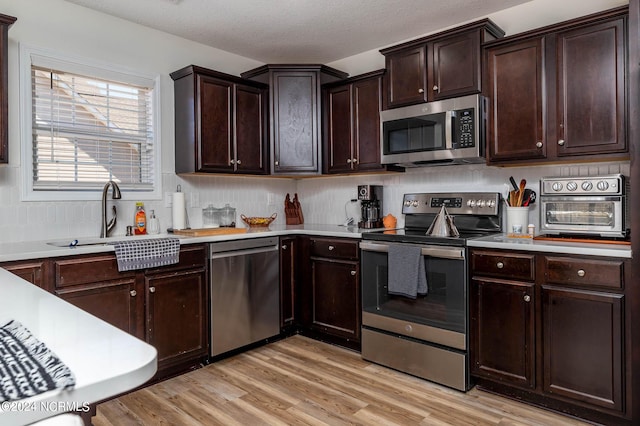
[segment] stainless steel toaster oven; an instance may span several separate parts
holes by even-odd
[[[562,234],[595,236],[615,238],[626,238],[629,234],[629,204],[627,200],[629,189],[628,179],[622,174],[587,177],[553,177],[543,178],[541,182],[540,213],[541,234]]]

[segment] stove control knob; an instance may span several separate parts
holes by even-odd
[[[485,207],[486,203],[485,200],[479,200],[477,204],[479,205],[477,206],[481,208]]]
[[[572,181],[570,183],[569,181],[566,185],[567,190],[574,192],[578,187],[577,183],[576,183]]]
[[[487,206],[491,208],[495,207],[495,200],[489,200],[487,204]]]
[[[419,202],[417,201],[419,200],[413,200],[412,205],[414,207],[418,207]]]
[[[477,202],[475,201],[477,200],[470,200],[469,199],[468,204],[471,207],[475,207]]]
[[[562,190],[563,188],[563,184],[560,182],[554,182],[552,185],[552,189],[557,192]]]
[[[590,191],[593,187],[593,185],[591,181],[584,181],[581,186],[581,188],[585,191]]]
[[[608,189],[609,188],[609,184],[605,181],[599,181],[597,184],[597,189],[601,191],[604,191]]]
[[[404,205],[405,207],[409,207],[411,204],[411,200],[405,200]]]

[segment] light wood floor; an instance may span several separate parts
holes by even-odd
[[[466,393],[456,391],[364,361],[358,353],[299,336],[294,336],[215,363],[99,405],[93,421],[95,426],[148,425],[339,425],[353,424],[375,425],[586,425],[578,421],[474,389]]]

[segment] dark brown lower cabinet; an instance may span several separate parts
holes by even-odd
[[[471,252],[470,329],[471,373],[480,387],[541,406],[607,425],[633,425],[631,408],[634,402],[629,378],[635,365],[629,355],[630,313],[625,303],[629,287],[634,285],[630,273],[630,259],[493,250],[473,248]],[[519,280],[514,280],[511,271],[518,271]]]
[[[361,320],[359,252],[358,240],[342,238],[304,237],[301,242],[301,282],[297,287],[300,306],[299,324],[302,332],[316,338],[360,350]]]
[[[473,356],[472,372],[477,375],[529,388],[535,387],[535,354],[534,299],[534,283],[478,279],[473,279],[471,283],[472,304],[470,309],[472,330],[477,331],[471,335]]]
[[[131,272],[118,272],[115,253],[106,253],[55,258],[52,262],[54,279],[54,293],[78,307],[131,334],[153,345],[158,350],[158,372],[154,378],[159,379],[198,364],[208,355],[208,292],[206,268],[207,254],[205,245],[186,245],[181,248],[179,263],[165,267]]]
[[[281,330],[294,326],[297,319],[296,310],[298,307],[296,301],[296,291],[295,287],[298,280],[298,274],[299,266],[297,261],[299,249],[298,237],[280,237],[280,309],[281,315],[280,322]]]
[[[38,286],[50,292],[49,284],[47,278],[48,269],[46,260],[29,260],[25,261],[7,262],[0,264],[1,267],[29,282]]]

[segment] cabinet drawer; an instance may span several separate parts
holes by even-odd
[[[535,255],[531,254],[521,254],[481,251],[476,250],[472,252],[471,261],[471,270],[473,275],[482,275],[515,280],[524,280],[531,281],[535,280]]]
[[[545,258],[546,282],[551,284],[587,286],[593,286],[616,289],[623,289],[623,280],[624,262],[621,260],[602,260],[583,258],[578,258],[547,256]]]
[[[179,263],[156,268],[151,268],[146,270],[147,273],[162,272],[166,272],[176,270],[201,268],[205,267],[207,259],[206,249],[204,245],[196,245],[190,246],[181,246],[179,257]]]
[[[329,258],[352,259],[358,259],[358,242],[354,240],[345,240],[329,239],[311,238],[311,255],[313,256]]]
[[[55,288],[106,281],[134,276],[135,272],[131,271],[127,272],[119,272],[115,254],[106,254],[98,256],[81,256],[67,259],[57,260],[54,263],[55,277]]]

